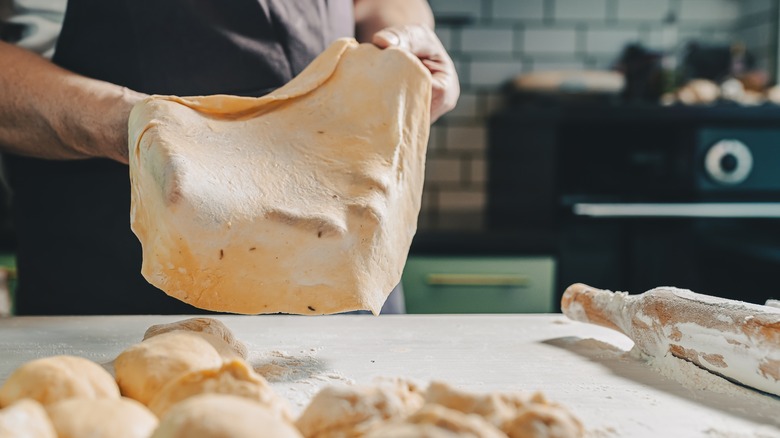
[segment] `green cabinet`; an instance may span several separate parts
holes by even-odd
[[[408,313],[552,313],[555,308],[553,287],[555,264],[553,257],[456,257],[434,256],[410,256],[405,267],[402,280]]]

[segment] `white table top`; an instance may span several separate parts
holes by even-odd
[[[280,394],[289,400],[298,412],[321,387],[332,384],[368,384],[378,377],[407,377],[425,383],[435,378],[467,390],[482,391],[542,390],[550,399],[567,406],[583,421],[591,437],[780,437],[780,398],[757,393],[706,375],[720,384],[721,390],[703,389],[701,384],[666,378],[647,363],[627,353],[633,345],[629,339],[608,329],[570,321],[560,314],[546,315],[339,316],[319,317],[273,316],[219,316],[250,349],[250,363],[266,375]],[[4,381],[16,366],[34,358],[60,354],[78,355],[106,364],[127,346],[140,341],[147,326],[187,318],[182,316],[114,316],[110,317],[48,317],[0,319],[0,381]]]

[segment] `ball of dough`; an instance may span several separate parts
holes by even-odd
[[[130,397],[147,405],[162,387],[182,374],[195,370],[217,368],[221,366],[223,360],[219,353],[208,340],[204,338],[203,334],[183,331],[176,331],[158,335],[130,347],[121,353],[116,359],[114,363],[116,378],[123,395]]]
[[[126,398],[104,400],[76,399],[65,400],[45,407],[59,438],[148,438],[157,426],[158,420],[147,408],[134,400]]]
[[[261,436],[279,438],[301,438],[300,433],[289,423],[256,402],[240,397],[221,394],[203,394],[188,399],[172,407],[162,419],[158,428],[150,438],[253,438]]]
[[[428,388],[425,395],[425,403],[436,404],[468,414],[476,414],[485,418],[492,424],[499,427],[506,421],[514,417],[518,411],[534,401],[543,399],[540,394],[524,393],[501,393],[495,392],[483,394],[476,394],[454,388],[443,382],[433,381]]]
[[[178,330],[205,333],[215,336],[225,342],[232,353],[243,359],[247,359],[247,348],[242,342],[237,339],[226,325],[220,321],[212,318],[200,317],[198,318],[192,318],[167,324],[154,325],[148,328],[144,335],[143,341],[161,334]]]
[[[501,429],[511,438],[523,438],[527,437],[542,438],[576,438],[585,436],[583,424],[567,410],[559,405],[537,403],[528,406],[518,412],[516,416],[503,424]]]
[[[187,398],[204,393],[215,393],[228,394],[247,398],[255,401],[266,407],[268,411],[288,421],[292,420],[287,402],[276,394],[265,379],[253,371],[243,360],[235,359],[225,363],[221,368],[194,371],[182,375],[165,385],[149,403],[149,407],[158,417],[162,417],[171,406]]]
[[[57,438],[56,432],[48,417],[46,412],[40,403],[31,399],[24,399],[14,403],[0,411],[0,437],[9,438]]]
[[[304,436],[321,438],[332,437],[361,436],[387,420],[402,419],[421,407],[423,402],[422,395],[414,384],[401,380],[395,380],[368,387],[326,387],[315,396],[296,422],[298,428]]]
[[[453,388],[442,382],[432,382],[427,389],[425,399],[426,403],[440,405],[463,413],[479,415],[511,437],[580,437],[584,435],[584,429],[580,421],[572,414],[564,408],[549,402],[542,393],[501,393],[475,394]]]
[[[395,422],[385,423],[366,435],[366,438],[389,438],[400,437],[435,438],[506,438],[505,434],[480,416],[473,414],[465,414],[459,411],[432,404],[427,404],[402,422]],[[536,435],[529,435],[524,438],[534,438]]]
[[[34,360],[26,363],[16,369],[9,377],[0,389],[0,407],[7,406],[15,401],[25,398],[30,398],[36,400],[44,405],[70,398],[120,398],[119,389],[113,377],[101,366],[84,358],[72,356],[54,356]]]

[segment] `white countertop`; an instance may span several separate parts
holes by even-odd
[[[435,378],[467,390],[486,391],[542,390],[550,399],[568,406],[584,423],[592,437],[780,437],[780,399],[739,387],[708,374],[704,376],[717,382],[718,390],[706,389],[709,385],[667,378],[643,360],[627,353],[634,344],[623,335],[600,327],[570,321],[562,315],[453,315],[439,316],[407,315],[399,316],[340,316],[318,317],[275,316],[219,316],[250,349],[250,363],[266,374],[274,387],[299,411],[319,388],[331,384],[371,383],[377,377],[407,377],[425,383]],[[34,358],[59,354],[79,355],[101,363],[109,363],[125,347],[140,341],[147,326],[187,318],[182,316],[116,316],[108,317],[48,317],[0,319],[0,381],[4,381],[16,366]]]

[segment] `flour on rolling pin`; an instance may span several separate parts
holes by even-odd
[[[582,284],[574,284],[567,289],[562,299],[562,310],[570,319],[601,325],[621,332],[631,338],[642,352],[654,357],[662,357],[671,354],[733,381],[776,395],[780,395],[780,309],[709,296],[671,287],[660,287],[638,295],[596,289]]]

